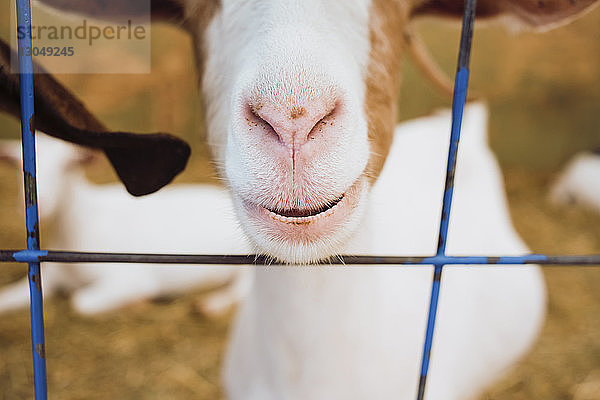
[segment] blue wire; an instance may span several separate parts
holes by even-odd
[[[26,35],[18,35],[18,50],[20,81],[21,127],[23,153],[23,163],[27,237],[27,250],[39,250],[39,222],[37,202],[35,148],[34,105],[33,70],[31,28],[31,9],[29,0],[17,0],[17,25],[19,34],[25,31]],[[47,400],[47,393],[43,305],[43,299],[41,283],[41,272],[39,262],[30,262],[28,272],[30,292],[30,305],[35,395],[35,400]]]
[[[452,109],[452,123],[448,156],[446,176],[438,243],[437,257],[444,257],[445,253],[452,201],[456,163],[464,107],[466,102],[469,74],[469,64],[476,4],[476,0],[465,0],[465,6],[457,68],[454,90]],[[444,263],[435,263],[434,268],[434,273],[432,285],[425,337],[417,395],[417,400],[423,400],[424,398],[433,342],[440,288]]]

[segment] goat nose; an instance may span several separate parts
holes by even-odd
[[[247,107],[246,117],[252,125],[262,128],[266,135],[271,135],[283,144],[291,148],[297,149],[311,139],[317,139],[324,127],[328,124],[332,124],[338,107],[336,101],[330,102],[315,100],[317,101],[308,101],[303,105],[288,106],[274,103],[266,103],[248,104]]]

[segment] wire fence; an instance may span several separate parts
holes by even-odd
[[[33,77],[33,59],[23,50],[32,47],[31,34],[19,35],[18,50],[20,80],[21,124],[27,239],[27,249],[13,250],[0,250],[0,262],[14,262],[29,263],[30,308],[35,396],[35,400],[47,400],[43,302],[40,262],[81,263],[139,263],[256,265],[277,264],[266,257],[255,255],[193,255],[79,252],[42,250],[39,245],[39,222],[37,201]],[[485,265],[514,265],[533,264],[572,267],[573,266],[600,265],[600,255],[552,256],[541,254],[532,254],[520,256],[449,256],[445,254],[454,183],[454,178],[463,112],[466,100],[469,76],[469,65],[475,13],[476,0],[465,0],[464,15],[452,107],[452,123],[437,251],[435,255],[414,257],[396,256],[358,256],[346,255],[325,261],[329,264],[362,265],[367,264],[375,265],[434,266],[434,271],[418,388],[417,400],[424,398],[435,327],[441,281],[444,267]],[[17,0],[17,25],[26,32],[31,32],[31,13],[30,0]]]

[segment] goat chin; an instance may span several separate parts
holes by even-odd
[[[254,285],[238,312],[229,345],[225,367],[225,379],[228,397],[233,400],[324,399],[409,399],[415,397],[431,278],[430,268],[367,266],[363,267],[325,266],[294,268],[272,266],[255,268]],[[475,397],[523,355],[534,341],[544,319],[545,290],[541,273],[538,266],[504,267],[447,267],[442,284],[439,314],[427,392],[427,399],[456,400]],[[369,205],[353,239],[348,244],[347,251],[356,254],[422,255],[435,253],[444,178],[450,120],[449,111],[434,116],[404,123],[396,129],[395,140],[385,168],[372,190]],[[500,170],[487,144],[487,111],[483,104],[475,104],[466,108],[455,185],[455,200],[451,218],[448,246],[448,254],[522,254],[528,250],[513,228],[507,207]]]
[[[368,182],[360,177],[352,194],[347,193],[343,199],[331,209],[323,212],[314,217],[281,217],[258,206],[250,206],[243,204],[243,200],[237,199],[234,203],[241,226],[254,247],[255,252],[289,265],[302,265],[323,262],[339,254],[347,253],[348,244],[355,235],[364,215],[367,204]]]

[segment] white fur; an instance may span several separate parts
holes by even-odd
[[[255,270],[254,286],[242,305],[235,322],[225,366],[225,381],[229,400],[415,399],[432,274],[430,267],[356,267],[262,267]],[[535,339],[544,318],[545,291],[541,272],[537,266],[489,267],[446,267],[443,278],[438,319],[426,399],[460,400],[473,398],[523,355]],[[372,193],[371,206],[355,240],[347,250],[352,253],[410,255],[427,255],[435,252],[450,124],[449,112],[409,122],[397,127],[394,144],[386,166]],[[511,224],[498,166],[487,145],[487,113],[484,105],[472,105],[466,110],[456,178],[455,195],[447,249],[450,254],[477,254],[518,255],[528,251]]]
[[[56,250],[202,254],[247,254],[248,248],[234,219],[230,197],[225,190],[214,186],[201,184],[173,185],[153,195],[141,198],[131,197],[119,184],[101,185],[92,184],[85,178],[81,165],[77,165],[80,150],[64,142],[38,134],[38,189],[41,218],[52,217],[57,230],[45,247]],[[226,265],[193,266],[131,264],[66,264],[44,263],[42,277],[46,300],[60,289],[71,290],[73,307],[80,313],[91,314],[112,310],[138,300],[179,293],[198,287],[212,288],[231,283],[220,292],[208,298],[201,307],[209,313],[217,314],[224,311],[241,297],[247,288],[249,276],[242,276],[240,267]],[[27,279],[17,283],[0,291],[0,312],[26,306],[29,302]],[[20,147],[17,143],[5,147],[14,159],[19,159]]]
[[[344,229],[332,234],[340,237],[332,250],[330,241],[325,240],[310,244],[279,242],[261,230],[251,226],[240,203],[242,199],[256,199],[263,204],[281,199],[286,191],[281,183],[283,174],[269,148],[258,143],[261,139],[248,133],[242,111],[248,100],[258,98],[285,105],[309,103],[311,98],[333,94],[343,100],[345,112],[336,122],[335,144],[303,171],[310,181],[304,188],[312,187],[322,191],[320,198],[335,198],[344,192],[363,172],[369,155],[366,118],[364,111],[365,86],[364,81],[369,55],[369,16],[370,0],[353,0],[342,2],[325,2],[316,0],[265,2],[224,0],[218,13],[207,27],[204,45],[207,49],[202,87],[206,101],[209,141],[231,189],[237,214],[244,229],[259,251],[284,260],[302,262],[336,253],[360,217],[360,212],[355,213]]]
[[[578,203],[600,212],[600,154],[582,153],[575,156],[567,165],[554,185],[551,191],[551,198],[554,202],[559,204]]]

